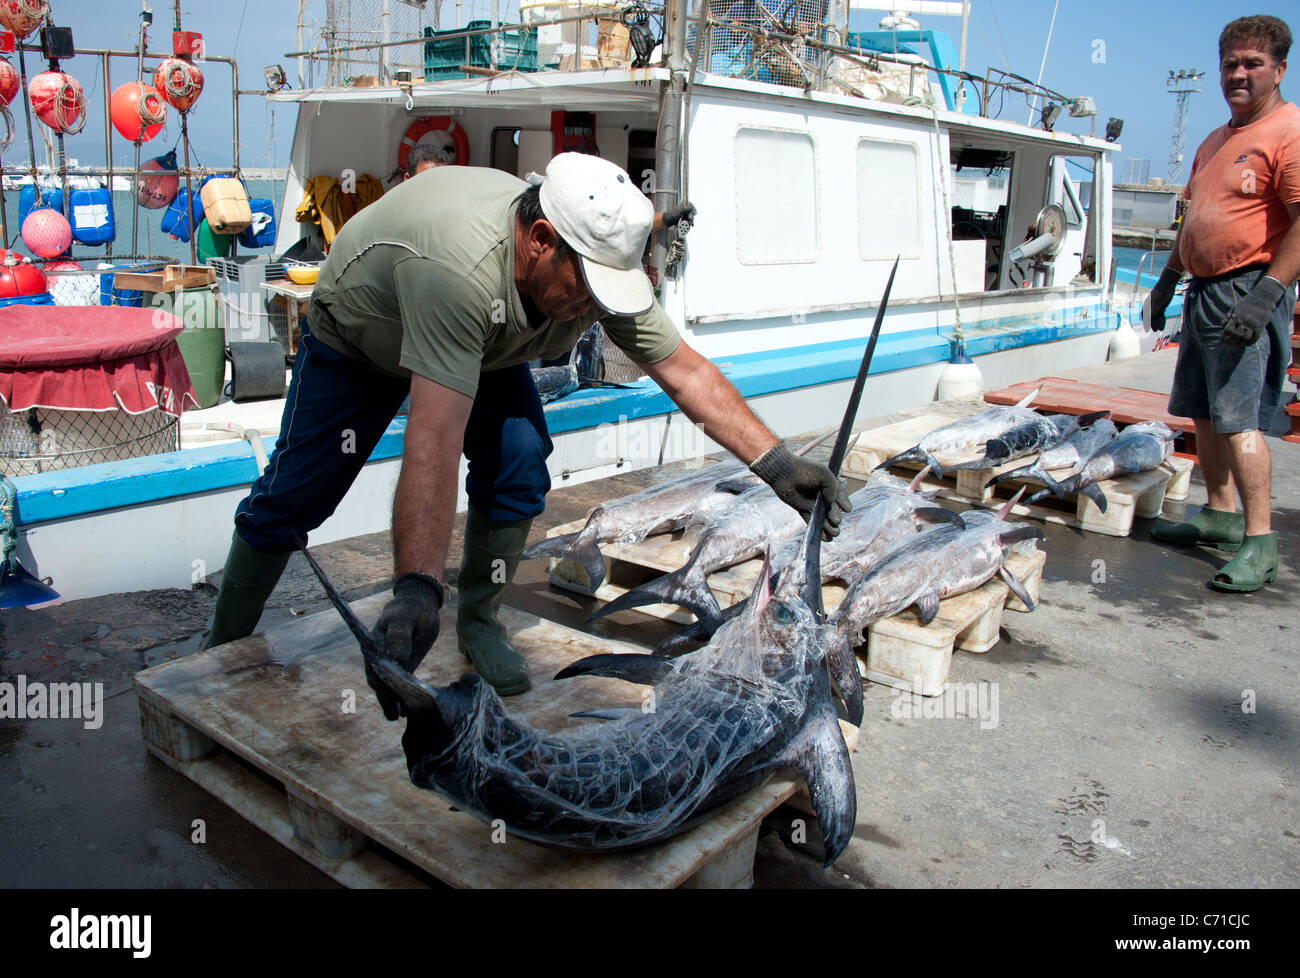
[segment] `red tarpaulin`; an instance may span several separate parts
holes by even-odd
[[[199,407],[187,369],[175,338],[184,328],[177,318],[161,310],[125,307],[16,305],[0,310],[0,397],[12,412],[34,407],[95,412],[122,410],[134,415],[157,409],[179,417],[184,409]]]

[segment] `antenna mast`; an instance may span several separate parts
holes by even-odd
[[[1169,183],[1176,185],[1180,183],[1185,138],[1188,103],[1191,95],[1202,91],[1198,81],[1203,78],[1205,73],[1194,69],[1170,70],[1166,83],[1168,92],[1177,96],[1175,118],[1168,162]]]

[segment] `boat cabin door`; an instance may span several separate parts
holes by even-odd
[[[1086,242],[1086,225],[1087,217],[1079,197],[1078,187],[1069,175],[1066,156],[1053,156],[1050,165],[1048,202],[1059,204],[1064,210],[1067,220],[1067,231],[1058,255],[1053,264],[1052,286],[1061,286],[1069,283],[1081,272]]]

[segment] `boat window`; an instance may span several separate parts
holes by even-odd
[[[1085,180],[1091,184],[1092,176],[1091,169],[1072,158],[1065,158],[1065,175],[1071,179],[1063,181],[1064,195],[1060,202],[1065,209],[1068,226],[1075,228],[1083,227],[1085,220],[1085,208],[1080,201],[1076,181]]]
[[[809,132],[744,127],[737,131],[735,145],[737,255],[742,264],[812,263],[820,259],[819,210],[815,145]]]
[[[490,166],[503,171],[515,175],[518,168],[520,127],[497,127],[492,131]]]
[[[858,249],[860,257],[865,260],[892,258],[900,253],[903,258],[916,258],[921,256],[921,203],[917,146],[908,143],[868,139],[858,141],[856,161],[858,192]]]

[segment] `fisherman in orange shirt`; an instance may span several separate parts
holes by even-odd
[[[1300,272],[1300,108],[1282,98],[1280,90],[1292,36],[1285,22],[1270,16],[1251,16],[1229,22],[1219,38],[1221,87],[1232,118],[1199,146],[1183,196],[1190,202],[1167,264],[1148,300],[1151,329],[1164,329],[1164,312],[1185,269],[1192,277],[1185,297],[1181,340],[1168,412],[1195,419],[1199,457],[1207,488],[1208,504],[1187,523],[1160,523],[1151,535],[1157,539],[1183,545],[1210,545],[1236,554],[1208,584],[1222,591],[1254,591],[1277,579],[1277,534],[1271,531],[1271,458],[1263,436],[1275,417],[1290,356],[1290,325],[1296,302],[1295,281]],[[1236,513],[1235,493],[1241,495],[1243,514]]]

